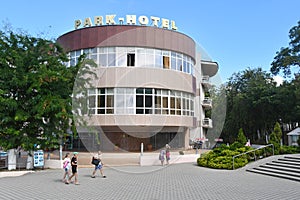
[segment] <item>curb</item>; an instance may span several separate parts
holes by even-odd
[[[0,178],[7,177],[15,177],[24,175],[28,173],[33,173],[33,171],[9,171],[11,172],[7,171],[9,172],[0,172]]]

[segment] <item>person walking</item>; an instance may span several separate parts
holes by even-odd
[[[166,146],[166,158],[167,166],[169,164],[170,156],[170,147],[167,143]]]
[[[162,167],[164,165],[165,155],[166,153],[164,149],[162,149],[159,154],[159,159],[161,162]]]
[[[103,169],[103,165],[104,165],[101,158],[102,154],[101,150],[100,152],[99,150],[98,153],[94,155],[92,159],[93,159],[92,163],[95,165],[95,169],[94,170],[91,177],[94,178],[95,178],[96,171],[99,170],[103,178],[107,178],[106,177],[104,174]]]
[[[63,170],[64,168],[63,183],[64,181],[67,185],[69,183],[68,180],[70,176],[71,161],[70,157],[70,153],[66,153],[66,154],[63,161]]]
[[[69,177],[68,182],[71,182],[73,177],[75,177],[75,185],[79,185],[78,179],[78,175],[77,166],[78,152],[74,152],[71,161],[72,175]]]

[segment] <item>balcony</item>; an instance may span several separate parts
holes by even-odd
[[[202,76],[201,84],[206,88],[210,88],[212,85],[209,79],[210,79],[209,76]]]
[[[206,109],[211,109],[212,107],[212,99],[207,97],[206,96],[202,102],[202,106]]]
[[[204,118],[202,121],[202,127],[205,128],[213,128],[212,121],[210,118]]]

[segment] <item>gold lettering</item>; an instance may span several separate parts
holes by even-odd
[[[101,16],[95,16],[94,19],[94,24],[95,26],[102,25],[103,25],[103,17]]]
[[[81,24],[81,20],[75,20],[74,26],[76,30]]]
[[[178,28],[176,26],[175,21],[171,20],[171,29],[173,30],[177,30]]]
[[[150,22],[149,21],[148,17],[144,16],[140,16],[138,19],[139,23],[142,25],[146,25]]]
[[[153,27],[154,26],[158,27],[158,23],[160,20],[160,18],[159,17],[155,17],[151,16],[151,19],[153,23]]]
[[[126,15],[126,22],[129,26],[130,24],[135,25],[136,23],[136,15]]]
[[[169,28],[169,20],[167,19],[162,18],[162,28],[170,29]]]
[[[83,27],[87,27],[87,26],[91,27],[92,26],[91,19],[90,18],[86,18],[84,22]]]
[[[106,15],[106,24],[109,25],[109,24],[114,25],[115,24],[114,17],[117,15]]]

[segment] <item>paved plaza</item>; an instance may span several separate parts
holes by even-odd
[[[192,163],[186,163],[182,164],[175,164],[167,166],[130,166],[108,167],[104,168],[105,174],[107,178],[100,177],[98,172],[96,179],[91,179],[92,168],[79,168],[79,179],[80,185],[69,184],[69,185],[62,183],[63,170],[58,169],[40,170],[20,176],[0,178],[0,199],[56,199],[122,199],[135,200],[133,199],[157,200],[178,199],[183,200],[204,199],[206,200],[211,199],[248,199],[273,199],[287,200],[299,199],[300,193],[300,182],[265,176],[252,173],[246,172],[244,168],[232,171],[226,170],[216,170],[199,167]]]

